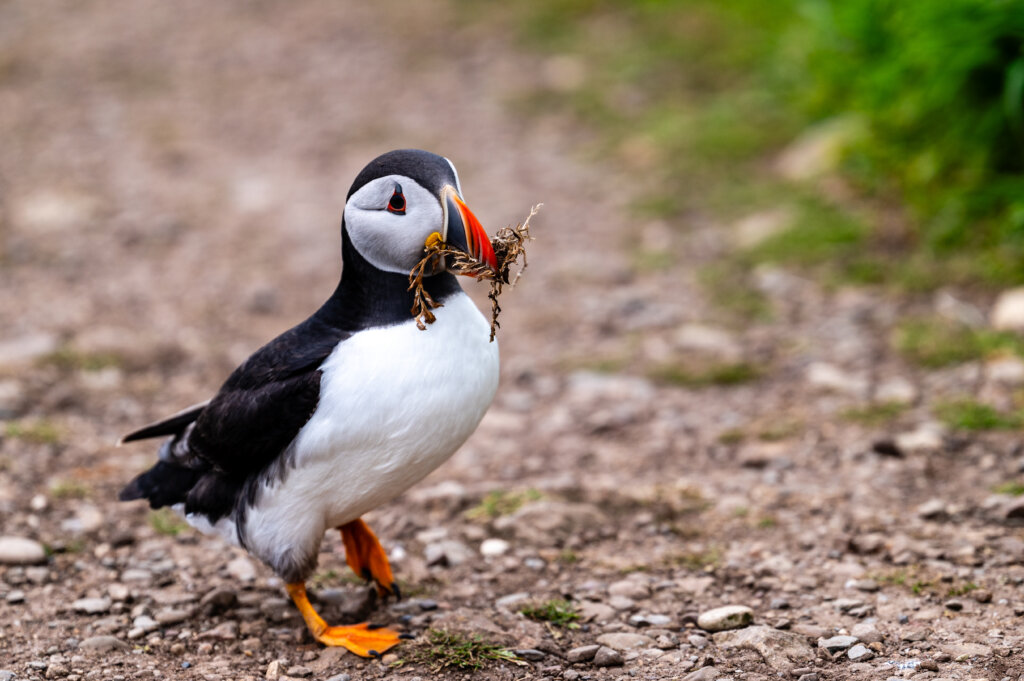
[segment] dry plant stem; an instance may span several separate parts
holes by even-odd
[[[490,342],[494,340],[499,326],[498,317],[501,310],[498,300],[506,283],[513,288],[528,265],[524,243],[534,240],[529,231],[529,222],[543,204],[538,204],[533,207],[524,222],[514,227],[506,227],[497,231],[491,242],[498,265],[497,270],[493,270],[484,263],[476,261],[463,252],[449,248],[447,244],[437,241],[426,248],[425,256],[411,271],[409,277],[410,284],[409,289],[414,291],[414,303],[411,311],[419,329],[426,330],[426,324],[431,324],[437,319],[431,310],[442,306],[423,289],[423,277],[441,267],[443,257],[449,257],[448,270],[454,273],[489,279],[492,285],[488,296],[492,304],[492,312]],[[510,282],[509,273],[521,254],[523,258],[523,263]]]

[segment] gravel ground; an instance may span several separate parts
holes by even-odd
[[[516,52],[500,26],[462,23],[456,3],[162,3],[3,3],[0,14],[0,417],[0,679],[463,678],[425,658],[431,629],[476,635],[515,652],[517,661],[491,661],[474,679],[671,679],[1024,679],[1024,503],[991,491],[1024,471],[1016,433],[951,433],[931,417],[934,403],[963,393],[1007,405],[1024,382],[1024,366],[1014,360],[928,372],[905,364],[889,347],[892,326],[910,314],[933,311],[983,319],[987,301],[950,297],[908,302],[861,290],[831,290],[782,270],[762,267],[748,276],[774,310],[773,321],[740,320],[711,304],[696,283],[696,268],[730,249],[729,230],[707,225],[679,235],[629,212],[641,175],[578,160],[586,134],[562,116],[519,111],[514,103],[560,71],[542,58]],[[207,397],[239,361],[271,336],[308,315],[332,290],[339,268],[337,223],[348,184],[361,165],[382,151],[406,145],[434,149],[457,162],[470,206],[492,232],[544,201],[524,283],[504,297],[502,389],[479,430],[454,459],[409,493],[367,517],[389,551],[408,598],[383,605],[348,574],[337,535],[324,541],[314,593],[332,622],[367,618],[420,635],[376,663],[313,643],[274,575],[242,554],[137,504],[115,503],[117,489],[153,459],[153,443],[111,446],[128,429]],[[761,378],[728,386],[682,387],[650,378],[650,367],[754,366]],[[674,254],[672,265],[650,273],[630,262],[636,246],[651,244]],[[852,410],[896,401],[907,406],[878,426],[850,416]],[[529,619],[521,610],[565,600],[548,620]]]

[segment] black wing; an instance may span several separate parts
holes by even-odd
[[[282,454],[314,412],[319,401],[320,365],[339,343],[351,334],[321,322],[315,316],[266,344],[234,371],[213,399],[127,436],[124,441],[169,434],[174,436],[163,446],[158,464],[135,479],[122,491],[120,499],[148,498],[153,508],[185,501],[187,512],[202,512],[215,519],[229,512],[237,494],[247,478],[258,473]]]

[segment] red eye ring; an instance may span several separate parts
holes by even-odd
[[[404,215],[406,211],[406,201],[400,185],[396,184],[393,194],[388,203],[387,210],[392,213],[400,215]]]

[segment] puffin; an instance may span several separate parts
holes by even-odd
[[[328,529],[339,529],[348,566],[374,584],[379,595],[401,597],[384,548],[361,516],[398,496],[448,459],[476,429],[498,390],[499,354],[488,323],[442,258],[423,278],[423,290],[438,304],[434,322],[421,329],[413,315],[414,293],[410,288],[410,271],[423,259],[427,246],[438,241],[496,270],[497,262],[488,235],[464,201],[457,170],[449,159],[423,150],[403,149],[382,154],[360,170],[347,194],[341,225],[342,276],[332,295],[309,318],[270,341],[237,367],[212,398],[124,436],[122,443],[164,436],[155,465],[131,480],[118,496],[123,501],[146,499],[152,508],[170,507],[204,533],[218,535],[262,561],[281,578],[314,639],[328,646],[341,646],[362,657],[378,657],[408,635],[366,624],[330,627],[311,605],[304,585],[316,568],[320,545]]]

